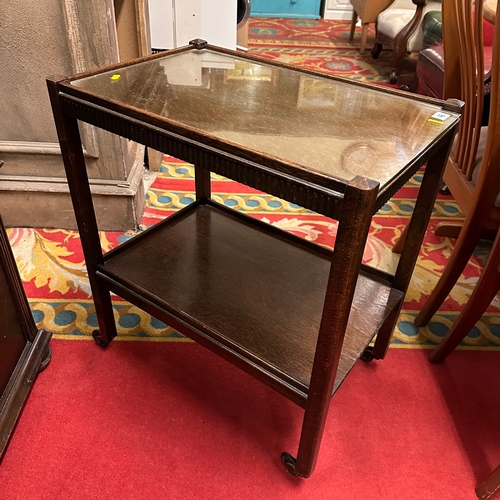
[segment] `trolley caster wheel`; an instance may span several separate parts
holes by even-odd
[[[411,92],[411,88],[407,85],[401,85],[400,88],[400,90],[408,92]]]
[[[38,373],[42,372],[49,364],[52,358],[52,351],[50,347],[47,347],[47,348],[44,359],[42,361],[38,369]]]
[[[446,182],[442,181],[439,189],[439,193],[443,195],[451,195],[451,192],[448,187],[445,183]]]
[[[372,346],[368,346],[361,355],[360,358],[362,361],[367,362],[371,362],[374,358],[373,352],[373,348]]]
[[[92,335],[95,341],[99,346],[104,348],[108,347],[109,343],[109,341],[105,341],[102,336],[100,331],[98,330],[94,330],[92,333]]]
[[[281,453],[281,460],[283,464],[288,471],[289,472],[295,476],[299,476],[298,475],[295,470],[296,460],[293,456],[286,452]]]
[[[390,75],[389,80],[389,81],[391,84],[395,84],[396,83],[398,79],[398,75],[397,75],[395,70],[393,70]]]

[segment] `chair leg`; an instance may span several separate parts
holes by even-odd
[[[368,24],[370,23],[364,23],[362,26],[362,33],[360,47],[360,52],[364,52],[366,44],[368,29]]]
[[[434,234],[437,236],[450,238],[457,239],[464,224],[460,224],[444,223],[442,222],[437,224]],[[400,254],[404,245],[406,239],[406,235],[408,226],[408,223],[404,228],[400,236],[394,245],[392,249],[392,253]]]
[[[406,54],[406,45],[402,45],[398,47],[397,44],[394,50],[394,61],[393,68],[389,80],[391,84],[395,84],[397,81],[400,75]]]
[[[434,233],[436,236],[452,238],[458,238],[458,237],[463,226],[463,224],[458,223],[440,222],[436,227]]]
[[[415,320],[415,324],[420,327],[426,325],[446,298],[449,293],[458,280],[480,239],[483,231],[483,225],[480,213],[479,217],[470,216],[465,222],[453,252],[444,271],[437,284],[421,311]]]
[[[467,303],[455,323],[438,345],[430,354],[429,359],[432,363],[441,363],[460,343],[467,335],[481,317],[486,309],[500,289],[500,274],[498,267],[500,260],[500,234],[499,232],[491,250],[490,255],[483,271]]]
[[[419,87],[419,78],[417,73],[416,71],[412,82],[412,83],[409,88],[409,91],[413,93],[418,93],[417,91]]]
[[[403,229],[400,236],[394,245],[392,249],[393,254],[394,253],[399,254],[401,253],[405,243],[408,231],[409,223],[407,223]]]
[[[463,224],[457,223],[449,223],[442,222],[437,224],[434,234],[437,236],[450,238],[454,239],[458,238],[461,230],[462,230]],[[491,241],[495,239],[498,228],[493,229],[488,228],[484,229],[481,235],[481,239],[487,239]]]
[[[440,194],[445,195],[451,195],[451,192],[446,184],[444,180],[443,180],[441,184],[441,186],[439,190]]]
[[[372,58],[376,60],[379,56],[383,47],[378,41],[376,41],[373,47],[371,52]]]
[[[352,19],[351,21],[350,34],[349,39],[352,40],[353,40],[354,35],[356,26],[356,24],[358,17],[357,13],[355,9],[353,9]]]

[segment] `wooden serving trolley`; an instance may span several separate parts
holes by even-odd
[[[290,473],[307,478],[314,470],[331,398],[360,356],[366,361],[385,356],[430,216],[461,109],[460,101],[444,102],[325,75],[211,46],[199,39],[184,47],[70,78],[56,77],[47,81],[99,323],[93,338],[105,348],[116,335],[110,291],[124,298],[238,366],[305,409],[297,458],[284,451],[281,459]],[[104,255],[102,251],[77,121],[85,122],[195,164],[195,202]],[[211,200],[210,171],[220,174],[339,221],[333,252]],[[393,275],[361,263],[372,217],[425,163],[426,170],[397,270]]]

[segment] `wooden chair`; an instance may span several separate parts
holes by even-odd
[[[441,9],[441,0],[395,0],[390,6],[378,15],[376,23],[376,41],[372,51],[372,57],[377,60],[384,45],[389,45],[393,50],[393,68],[390,77],[390,83],[396,83],[401,71],[406,53],[414,51],[419,51],[424,48],[422,22],[425,13],[432,10],[436,11]]]
[[[454,70],[460,72],[461,97],[466,103],[459,130],[446,169],[444,179],[451,192],[466,215],[453,252],[438,283],[415,321],[416,326],[425,326],[445,299],[459,278],[484,232],[488,229],[498,230],[500,218],[500,209],[495,207],[500,185],[500,117],[498,111],[500,104],[500,87],[499,64],[500,35],[497,29],[494,36],[491,81],[490,115],[488,127],[480,127],[483,108],[484,86],[483,80],[484,70],[482,34],[483,0],[476,0],[475,7],[474,27],[471,12],[472,0],[446,0],[445,5],[450,7],[449,20],[455,19],[461,50],[455,50],[456,66],[445,78],[451,78]],[[446,38],[446,17],[444,17],[444,35]]]
[[[358,18],[361,20],[362,27],[362,31],[360,45],[360,53],[365,50],[368,29],[369,23],[375,23],[377,16],[391,4],[394,0],[350,0],[353,10],[350,32],[350,40],[353,40],[354,35]]]
[[[441,363],[461,342],[467,335],[481,317],[489,305],[500,289],[500,232],[498,232],[487,262],[477,283],[469,299],[461,313],[446,335],[435,349],[430,354],[429,360],[434,363]]]

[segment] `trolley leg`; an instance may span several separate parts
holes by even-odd
[[[105,287],[99,284],[96,273],[98,265],[103,263],[103,256],[85,161],[79,132],[77,119],[69,116],[63,112],[59,99],[59,88],[58,79],[47,80],[49,93],[65,169],[82,246],[99,326],[93,333],[94,340],[102,347],[107,347],[111,341],[117,334],[110,293]]]

